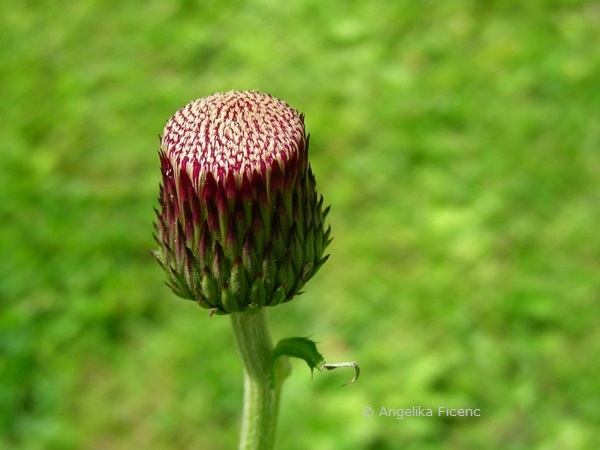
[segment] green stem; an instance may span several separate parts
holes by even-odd
[[[273,347],[266,320],[266,314],[263,309],[257,312],[237,312],[231,313],[231,317],[235,341],[242,360],[244,371],[244,405],[239,450],[273,450],[281,386],[290,371],[288,358],[278,358],[275,371],[272,362]]]

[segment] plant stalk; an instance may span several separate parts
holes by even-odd
[[[244,403],[239,450],[272,450],[274,445],[281,386],[284,380],[289,374],[291,369],[287,357],[277,359],[274,368],[272,358],[273,346],[267,324],[266,313],[263,308],[257,312],[234,312],[230,313],[236,345],[242,360],[244,371]]]

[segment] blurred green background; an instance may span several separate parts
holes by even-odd
[[[271,1],[165,1],[129,2],[86,0],[67,4],[50,1],[2,2],[0,15],[0,447],[24,449],[232,449],[237,445],[242,399],[242,376],[227,317],[208,317],[207,311],[175,297],[163,283],[163,273],[147,251],[153,248],[152,228],[159,184],[158,138],[168,117],[192,99],[229,89],[258,89],[275,95],[304,113],[311,138],[311,159],[320,191],[331,205],[332,257],[297,300],[269,311],[273,337],[313,336],[328,361],[358,360],[363,373],[356,385],[340,388],[352,371],[316,373],[313,382],[304,362],[298,361],[284,391],[279,432],[280,449],[588,449],[600,447],[600,312],[600,1]],[[402,420],[379,416],[380,408],[443,407],[481,408],[480,418],[409,417]],[[376,411],[370,420],[360,415],[365,405]]]

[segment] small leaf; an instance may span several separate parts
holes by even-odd
[[[303,359],[309,367],[312,375],[315,368],[319,370],[333,370],[342,367],[349,367],[355,369],[355,374],[353,378],[342,386],[346,386],[355,382],[358,378],[360,374],[360,369],[358,363],[354,361],[337,363],[326,363],[323,356],[317,349],[315,342],[306,338],[296,337],[280,340],[273,351],[273,363],[278,357],[283,356],[293,357]]]
[[[309,367],[312,375],[314,368],[320,369],[321,365],[324,363],[324,359],[317,349],[315,342],[306,338],[299,337],[280,339],[273,352],[273,361],[275,361],[278,357],[283,356],[293,357],[303,359]]]

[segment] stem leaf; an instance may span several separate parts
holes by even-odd
[[[274,361],[281,356],[296,357],[295,358],[303,359],[309,367],[312,375],[314,368],[321,369],[321,367],[325,362],[323,355],[317,350],[316,343],[308,338],[298,337],[281,339],[277,344],[273,352],[273,361]]]
[[[315,342],[307,338],[297,337],[281,339],[276,346],[272,355],[273,367],[276,367],[275,362],[281,356],[293,357],[303,359],[307,364],[311,371],[311,378],[315,367],[319,370],[333,370],[342,367],[348,367],[355,369],[355,374],[353,378],[342,386],[345,386],[354,383],[358,378],[360,374],[360,369],[358,363],[354,361],[335,363],[326,363],[323,356],[317,349]]]

